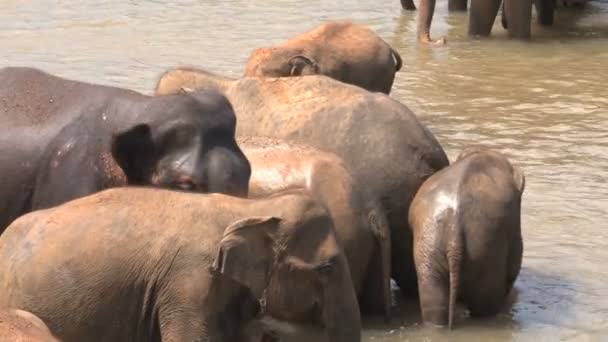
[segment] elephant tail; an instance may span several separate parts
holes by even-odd
[[[391,48],[391,52],[395,59],[396,67],[396,71],[399,71],[402,67],[402,59],[400,55],[395,49]]]
[[[448,248],[447,255],[449,275],[449,302],[448,325],[449,329],[452,330],[454,312],[458,295],[460,276],[460,270],[464,246],[463,245],[463,232],[460,226],[457,224],[453,226],[451,243]]]

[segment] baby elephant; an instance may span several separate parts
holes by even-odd
[[[50,332],[45,323],[32,313],[26,311],[15,309],[5,310],[0,311],[0,341],[23,342],[59,342]]]
[[[244,342],[250,336],[249,327],[260,310],[258,298],[264,299],[266,312],[281,319],[296,321],[308,319],[322,325],[333,342],[360,341],[360,318],[347,264],[334,235],[332,221],[325,209],[307,196],[297,192],[278,195],[262,200],[252,200],[217,194],[203,194],[134,187],[107,190],[48,209],[31,213],[17,219],[0,237],[0,307],[18,307],[33,312],[46,322],[56,336],[65,341],[185,341]]]
[[[523,250],[520,222],[520,210],[525,181],[524,174],[500,153],[480,148],[470,148],[463,151],[453,164],[428,178],[417,193],[410,207],[409,221],[414,237],[414,257],[418,281],[422,318],[425,323],[452,327],[454,307],[457,299],[462,300],[467,306],[472,316],[484,316],[497,314],[520,272]]]
[[[250,179],[250,197],[263,197],[290,189],[303,189],[327,208],[333,219],[335,230],[348,262],[354,288],[358,296],[360,308],[364,314],[373,313],[382,313],[389,317],[391,304],[390,281],[390,231],[386,220],[373,200],[361,192],[362,187],[354,181],[341,158],[334,154],[316,149],[305,145],[291,144],[285,141],[256,137],[240,137],[239,144],[252,166],[252,175]]]
[[[312,30],[299,35],[282,44],[272,47],[259,48],[253,51],[246,64],[244,76],[255,77],[282,77],[318,74],[328,76],[343,82],[359,86],[370,91],[389,93],[393,84],[396,72],[401,69],[402,63],[400,55],[387,43],[374,32],[367,27],[346,21],[336,21],[322,24]]]

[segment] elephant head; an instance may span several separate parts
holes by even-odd
[[[125,174],[129,184],[145,185],[149,184],[161,187],[174,188],[202,192],[217,192],[246,197],[248,190],[248,184],[251,171],[249,163],[235,141],[236,118],[231,105],[223,95],[212,91],[154,97],[152,103],[147,106],[141,122],[113,136],[112,141],[112,156]]]
[[[320,74],[319,66],[313,57],[305,53],[302,49],[298,49],[283,47],[275,48],[260,48],[253,51],[246,65],[244,76],[257,77],[278,77],[299,76]]]
[[[308,213],[296,221],[271,217],[254,217],[235,222],[225,230],[214,267],[220,272],[247,285],[265,303],[265,311],[270,315],[279,319],[296,322],[313,321],[321,325],[331,341],[343,342],[360,341],[361,324],[358,305],[346,260],[333,233],[333,225],[328,213]]]
[[[524,193],[525,187],[525,175],[523,171],[517,166],[512,164],[501,154],[497,152],[487,148],[480,146],[470,146],[462,150],[461,153],[457,156],[456,161],[459,161],[468,157],[474,154],[481,153],[491,157],[495,160],[504,164],[507,169],[510,169],[513,176],[513,180],[515,187],[518,191],[520,195]]]

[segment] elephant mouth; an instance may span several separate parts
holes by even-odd
[[[163,188],[174,189],[193,192],[208,192],[209,188],[206,183],[202,182],[197,182],[190,176],[183,175],[166,177],[162,175],[156,174],[152,178],[150,183],[155,186]]]

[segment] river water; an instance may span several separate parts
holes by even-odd
[[[419,46],[415,40],[415,13],[401,11],[399,1],[358,0],[348,1],[313,0],[304,2],[292,0],[271,1],[217,0],[148,1],[138,0],[2,0],[0,4],[0,66],[13,65],[35,66],[65,77],[131,88],[150,94],[158,74],[169,67],[179,65],[199,66],[231,76],[238,76],[249,53],[253,48],[279,42],[329,19],[351,19],[369,25],[401,53],[405,68],[398,74],[392,95],[413,109],[435,134],[452,160],[468,144],[483,144],[502,151],[523,168],[527,176],[527,186],[523,202],[523,230],[525,246],[523,267],[509,306],[496,318],[485,321],[460,320],[456,329],[450,334],[429,331],[418,326],[417,315],[406,303],[401,306],[407,314],[395,318],[389,327],[370,323],[365,331],[365,340],[372,341],[608,341],[608,86],[608,2],[590,2],[583,11],[558,11],[555,27],[548,29],[533,25],[533,41],[529,43],[509,41],[497,19],[491,39],[471,40],[466,37],[466,14],[447,14],[447,1],[438,1],[432,33],[435,37],[447,35],[448,45],[441,47]]]

